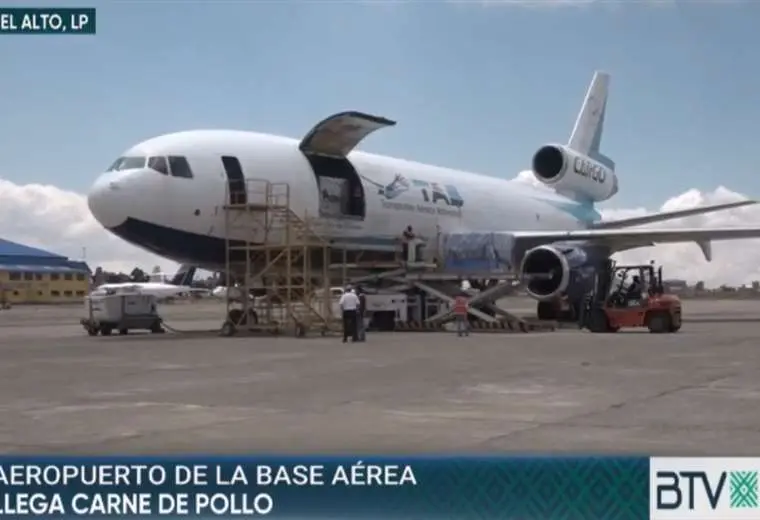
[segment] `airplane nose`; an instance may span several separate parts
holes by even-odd
[[[107,176],[103,176],[97,180],[88,193],[87,200],[90,211],[96,220],[102,225],[107,228],[113,228],[123,223],[128,218],[127,209],[124,204],[123,187],[117,180],[111,179]]]

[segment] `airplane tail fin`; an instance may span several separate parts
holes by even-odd
[[[184,264],[179,267],[177,272],[174,276],[169,283],[172,285],[181,286],[186,286],[190,285],[194,277],[196,271],[195,267],[188,265]]]
[[[615,162],[601,153],[600,149],[605,117],[610,75],[604,72],[596,71],[587,92],[568,143],[568,147],[595,160],[613,170],[615,169]]]

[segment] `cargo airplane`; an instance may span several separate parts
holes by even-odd
[[[490,234],[502,244],[495,252],[520,274],[530,295],[537,300],[539,317],[556,318],[561,300],[579,283],[576,276],[616,252],[663,243],[695,242],[710,262],[712,240],[760,238],[760,227],[697,229],[644,229],[631,227],[755,203],[744,201],[604,222],[594,205],[612,198],[620,188],[614,162],[602,154],[600,148],[610,75],[596,72],[567,144],[546,144],[532,156],[532,172],[543,189],[518,182],[357,151],[356,146],[373,131],[395,125],[394,121],[358,112],[340,112],[318,123],[300,140],[265,134],[230,130],[201,130],[173,133],[146,140],[128,149],[97,179],[88,195],[89,208],[96,219],[110,232],[146,250],[175,261],[212,270],[224,270],[228,244],[246,240],[247,231],[225,228],[225,206],[228,202],[255,202],[245,180],[255,178],[289,185],[292,213],[314,217],[320,236],[351,252],[363,252],[363,257],[387,258],[397,247],[399,234],[410,224],[419,237],[432,240],[442,235]]]

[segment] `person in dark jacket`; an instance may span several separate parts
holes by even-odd
[[[626,298],[626,303],[642,299],[643,285],[639,277],[640,276],[634,276],[631,283],[627,289]]]
[[[363,289],[359,286],[355,289],[359,299],[359,305],[358,309],[356,322],[357,326],[357,335],[359,341],[365,341],[366,339],[365,319],[366,313],[366,295]]]
[[[411,243],[415,238],[415,234],[411,225],[410,225],[402,232],[402,260],[404,263],[408,262],[409,250]]]

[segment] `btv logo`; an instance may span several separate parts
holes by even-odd
[[[754,458],[651,458],[650,463],[650,518],[655,520],[720,518],[722,520],[760,518],[760,495],[758,485],[758,469],[760,469],[760,459]]]

